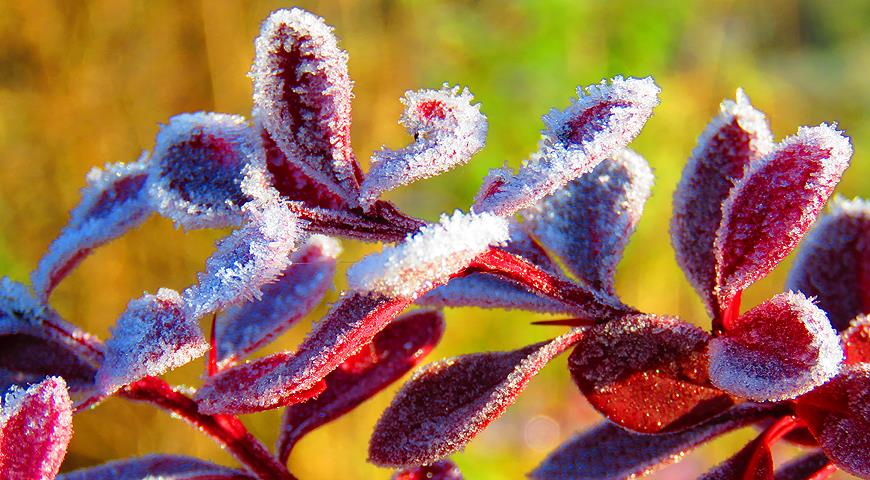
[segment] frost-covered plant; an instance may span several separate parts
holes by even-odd
[[[404,386],[375,427],[368,453],[372,463],[397,469],[394,479],[461,479],[450,457],[511,405],[535,374],[556,356],[570,348],[569,373],[583,394],[608,420],[564,444],[529,475],[535,479],[622,478],[645,474],[713,438],[746,425],[761,424],[764,433],[708,474],[709,479],[774,479],[771,444],[784,437],[817,449],[776,471],[776,479],[819,479],[839,469],[870,479],[870,205],[864,200],[838,200],[810,234],[789,277],[789,290],[741,314],[741,292],[771,271],[812,228],[853,154],[848,138],[830,124],[807,128],[775,145],[765,119],[739,90],[702,134],[675,195],[671,233],[678,260],[712,317],[711,333],[671,316],[646,314],[622,303],[614,287],[614,271],[651,191],[652,171],[641,156],[627,148],[656,107],[659,89],[651,79],[617,78],[581,89],[569,108],[545,114],[540,147],[516,172],[497,168],[485,179],[473,206],[431,224],[407,215],[379,196],[384,192],[465,164],[484,144],[488,124],[466,88],[451,87],[407,93],[402,123],[415,138],[407,148],[374,152],[369,173],[364,174],[350,145],[350,83],[345,58],[330,28],[315,15],[296,9],[276,11],[267,19],[255,44],[253,121],[233,115],[199,113],[176,116],[159,132],[153,151],[132,164],[117,164],[92,172],[67,225],[33,273],[31,288],[4,278],[0,284],[0,378],[7,392],[0,416],[0,468],[3,478],[55,478],[72,434],[72,415],[115,395],[163,408],[209,435],[236,457],[242,469],[232,469],[187,457],[151,455],[64,474],[64,479],[229,478],[291,479],[285,464],[295,444],[308,432],[344,414],[407,373],[437,344],[446,325],[437,307],[478,306],[565,314],[571,318],[541,323],[571,327],[557,338],[513,350],[468,354],[422,366]],[[137,226],[153,212],[168,217],[184,228],[234,227],[206,263],[197,283],[181,292],[166,289],[132,300],[105,343],[66,322],[47,304],[53,289],[94,249]],[[280,352],[249,362],[246,358],[307,315],[332,284],[340,247],[335,237],[392,243],[348,269],[348,288],[293,352]],[[285,408],[275,455],[249,433],[235,415]],[[204,384],[196,390],[171,386],[157,376],[208,354]],[[202,318],[213,319],[208,340],[199,326]],[[402,313],[414,304],[429,307]]]

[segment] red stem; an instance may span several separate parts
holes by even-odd
[[[806,478],[806,480],[825,480],[838,471],[837,467],[833,463],[829,462],[826,465],[812,475]]]
[[[216,340],[216,320],[217,314],[213,314],[211,325],[211,329],[209,341],[210,347],[207,359],[207,374],[209,377],[214,375],[218,372],[217,363],[217,356],[218,356]]]
[[[744,472],[743,480],[755,480],[758,467],[766,450],[769,451],[773,444],[782,438],[791,431],[802,426],[803,422],[799,420],[793,415],[789,415],[781,418],[765,430],[755,441],[756,444],[751,457]]]
[[[224,446],[238,461],[261,479],[270,480],[295,480],[294,476],[274,457],[264,445],[252,435],[236,417],[229,415],[205,415],[198,412],[197,405],[193,399],[174,389],[161,379],[154,377],[146,377],[122,389],[121,394],[127,398],[152,404],[175,414],[206,433]]]

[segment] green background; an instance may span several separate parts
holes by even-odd
[[[648,159],[657,177],[652,197],[620,267],[617,289],[626,302],[649,312],[674,314],[705,327],[710,321],[675,263],[667,231],[672,192],[697,137],[722,101],[742,85],[757,107],[768,114],[777,139],[796,132],[798,126],[835,121],[852,137],[856,155],[838,190],[843,196],[869,195],[870,108],[870,3],[861,1],[690,1],[367,2],[343,0],[298,4],[327,18],[350,55],[350,73],[355,82],[353,142],[362,163],[381,145],[397,147],[410,141],[397,121],[402,109],[398,99],[408,89],[433,88],[444,82],[468,86],[490,120],[488,146],[465,167],[388,195],[410,213],[434,220],[442,212],[467,207],[487,170],[506,162],[513,167],[535,149],[543,114],[553,107],[565,108],[576,87],[615,75],[653,76],[662,88],[662,102],[632,147]],[[249,114],[251,85],[247,77],[258,27],[269,11],[294,4],[270,1],[15,1],[0,3],[0,273],[24,282],[51,240],[62,227],[90,168],[109,162],[136,160],[142,150],[150,149],[159,124],[177,113],[202,110]],[[177,231],[166,219],[152,218],[141,228],[97,251],[57,290],[52,303],[69,320],[104,337],[129,300],[162,287],[181,289],[192,283],[222,231]],[[572,386],[561,357],[532,382],[516,404],[455,458],[469,479],[519,478],[565,438],[599,419]],[[157,452],[189,454],[232,465],[232,459],[207,438],[159,411],[112,399],[94,411],[79,415],[64,470],[128,456]],[[303,479],[387,478],[389,472],[365,464],[366,443],[373,424],[392,396],[393,388],[301,441],[290,461],[291,470]],[[555,330],[528,325],[541,315],[474,309],[448,310],[448,333],[430,359],[490,349],[512,349],[554,334]],[[659,478],[690,478],[729,455],[753,433],[746,431],[730,435],[659,474]],[[780,291],[790,260],[744,295],[745,309]],[[246,424],[270,446],[276,440],[279,411],[243,417]],[[174,382],[198,385],[203,363],[197,362],[167,376]],[[306,323],[278,340],[268,351],[292,349],[307,329]],[[346,242],[340,270],[375,247]]]

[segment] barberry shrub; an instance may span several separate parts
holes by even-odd
[[[461,471],[448,459],[513,403],[531,379],[557,355],[571,349],[567,372],[605,422],[563,444],[528,475],[535,479],[602,479],[636,477],[681,458],[689,449],[749,424],[763,429],[759,436],[703,477],[710,479],[821,479],[839,469],[870,479],[870,203],[836,198],[828,214],[821,214],[853,154],[849,139],[830,124],[802,128],[777,144],[764,117],[740,90],[707,126],[689,160],[675,195],[671,234],[677,260],[704,303],[713,324],[710,332],[672,316],[647,314],[623,303],[614,287],[614,272],[651,190],[653,175],[644,158],[627,148],[657,106],[659,89],[653,80],[617,77],[580,89],[570,107],[546,113],[539,148],[517,171],[498,169],[488,174],[472,206],[427,224],[379,198],[382,193],[463,165],[484,146],[488,122],[468,90],[453,86],[407,93],[402,121],[415,140],[403,149],[375,151],[368,174],[362,172],[350,143],[351,89],[346,56],[324,20],[297,8],[270,14],[256,41],[252,119],[210,112],[174,116],[159,132],[153,150],[136,161],[93,170],[68,223],[34,271],[30,287],[5,279],[0,282],[0,378],[6,393],[0,416],[0,476],[12,479],[55,478],[70,440],[74,414],[115,396],[153,405],[185,420],[224,446],[240,462],[237,470],[194,458],[154,454],[63,474],[64,479],[291,479],[286,462],[295,444],[310,431],[350,411],[416,367],[441,339],[446,323],[437,308],[466,306],[517,309],[566,315],[564,320],[540,322],[568,330],[550,340],[500,352],[472,353],[418,367],[375,426],[368,452],[371,463],[396,469],[396,479],[459,479]],[[186,229],[234,227],[207,261],[197,283],[180,292],[166,289],[132,300],[105,343],[64,320],[49,305],[52,290],[94,249],[134,228],[154,212]],[[246,359],[306,316],[331,286],[341,249],[336,237],[389,244],[348,269],[348,288],[294,351]],[[808,234],[782,293],[742,313],[740,292],[765,276]],[[274,453],[249,433],[235,415],[284,408],[279,440]],[[207,355],[203,384],[195,392],[171,386],[158,376]],[[812,450],[775,470],[770,446],[784,438]],[[213,321],[208,337],[199,327],[202,317]]]

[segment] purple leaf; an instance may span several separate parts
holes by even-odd
[[[801,292],[810,297],[816,297],[819,307],[826,311],[831,322],[837,330],[843,330],[854,317],[863,313],[870,313],[870,202],[857,198],[851,201],[836,199],[830,214],[822,216],[816,226],[808,235],[800,249],[787,283],[789,289]]]
[[[823,475],[830,472],[835,469],[825,454],[820,451],[815,451],[804,455],[784,465],[776,470],[774,476],[775,480],[820,480],[827,477],[817,475]]]
[[[241,188],[245,177],[253,170],[265,172],[264,156],[256,133],[242,116],[201,112],[174,116],[158,133],[154,150],[150,158],[147,186],[152,205],[160,214],[170,218],[178,225],[189,229],[222,227],[239,224],[243,218],[241,207],[251,199],[251,193]]]
[[[129,164],[122,163],[107,165],[104,170],[94,169],[88,174],[88,185],[82,190],[80,203],[70,212],[70,220],[61,233],[52,243],[36,269],[30,276],[38,298],[45,302],[58,284],[94,249],[140,225],[152,213],[144,189],[147,157],[143,156],[138,162]]]
[[[641,434],[625,430],[609,422],[605,422],[585,432],[578,434],[549,455],[528,477],[537,480],[598,480],[641,477],[668,464],[680,461],[686,452],[716,437],[767,418],[773,414],[770,406],[746,403],[734,407],[704,422],[684,431],[653,435]]]
[[[523,225],[547,247],[562,259],[568,269],[586,284],[595,290],[615,296],[613,281],[617,265],[624,249],[640,218],[645,203],[650,194],[653,181],[652,172],[644,159],[628,149],[622,149],[614,157],[603,160],[593,171],[574,180],[522,213],[526,221]]]
[[[318,322],[300,346],[295,354],[287,352],[274,354],[249,363],[229,368],[207,379],[195,396],[200,412],[207,414],[224,413],[250,413],[295,404],[312,396],[316,388],[322,390],[324,378],[373,339],[375,335],[397,316],[410,304],[410,300],[392,298],[374,294],[351,293],[341,297],[324,319]]]
[[[154,454],[140,457],[120,460],[89,468],[73,471],[59,476],[57,480],[142,480],[156,478],[163,480],[253,480],[253,478],[244,472],[213,464],[205,461],[190,457],[171,455]]]
[[[285,463],[297,441],[312,430],[343,415],[400,378],[414,367],[431,351],[441,338],[445,326],[443,316],[436,311],[418,311],[407,314],[395,320],[374,337],[371,343],[343,363],[326,377],[326,390],[315,399],[299,404],[289,406],[285,411],[277,451]]]
[[[147,294],[139,299],[131,301],[126,310],[118,320],[111,337],[106,343],[105,359],[96,376],[97,387],[103,393],[110,394],[122,387],[148,375],[158,375],[185,364],[207,352],[209,347],[198,325],[177,291],[161,288],[156,295]]]
[[[55,477],[66,453],[67,447],[72,435],[72,406],[64,380],[60,377],[50,377],[26,389],[14,387],[6,393],[0,412],[0,468],[3,478],[14,479],[34,479],[49,480]]]
[[[617,424],[629,429],[644,433],[658,433],[683,430],[728,409],[734,403],[730,396],[711,385],[707,377],[705,352],[710,336],[700,328],[671,317],[648,315],[633,315],[594,326],[577,344],[569,359],[568,366],[573,379],[593,407]]]
[[[352,206],[355,204],[362,175],[351,148],[351,108],[352,84],[347,71],[347,54],[339,48],[331,28],[321,18],[302,9],[276,10],[265,20],[255,44],[256,48],[255,59],[250,73],[254,84],[254,117],[261,123],[289,161],[294,163],[306,176],[320,184]]]
[[[485,145],[487,129],[486,117],[480,112],[480,105],[471,103],[473,98],[468,89],[451,88],[446,84],[439,90],[425,90],[407,93],[402,100],[405,110],[400,122],[414,138],[414,144],[399,150],[382,149],[373,153],[370,170],[361,187],[360,202],[366,209],[385,192],[418,180],[439,175],[466,162]]]
[[[532,378],[553,358],[576,342],[583,334],[583,330],[576,329],[555,339],[536,344],[514,351],[471,354],[436,362],[423,367],[406,383],[377,423],[369,445],[369,460],[378,465],[394,467],[418,466],[432,463],[461,449],[478,433],[508,408]]]
[[[719,115],[713,118],[699,138],[693,153],[684,169],[673,199],[673,215],[670,228],[671,238],[679,265],[704,302],[711,316],[719,315],[714,292],[716,284],[716,263],[713,246],[715,237],[722,220],[722,205],[734,185],[743,175],[746,168],[753,162],[767,154],[773,148],[773,137],[763,113],[754,108],[742,90],[738,89],[735,101],[727,100],[722,102]]]
[[[396,472],[391,478],[391,480],[462,480],[463,476],[457,465],[448,459],[444,459],[429,465],[413,467]]]
[[[222,369],[237,362],[283,333],[317,306],[326,292],[332,285],[337,257],[341,250],[339,243],[329,237],[313,236],[304,247],[294,254],[289,265],[277,281],[263,287],[262,299],[231,307],[218,316],[215,325],[218,367]]]
[[[564,112],[554,109],[543,118],[545,125],[538,152],[523,164],[514,176],[501,169],[488,177],[475,201],[475,211],[509,215],[521,209],[530,207],[540,200],[579,176],[592,170],[601,161],[616,154],[636,137],[658,103],[658,89],[651,77],[641,79],[617,77],[599,84],[577,89],[578,96]]]
[[[741,291],[770,272],[796,245],[815,220],[849,163],[852,149],[848,138],[831,126],[823,124],[817,127],[801,127],[797,135],[787,138],[765,157],[753,163],[731,191],[722,208],[723,218],[715,240],[718,306],[723,313]]]
[[[735,320],[729,329],[711,341],[709,347],[709,364],[710,380],[720,388],[735,395],[758,401],[779,401],[794,398],[826,382],[836,374],[843,359],[843,351],[838,337],[828,321],[825,313],[801,294],[787,293],[778,295],[759,305]]]
[[[848,328],[841,333],[841,339],[844,351],[845,359],[845,363],[849,364],[860,363],[870,363],[870,316],[866,315],[862,315],[853,319]]]

